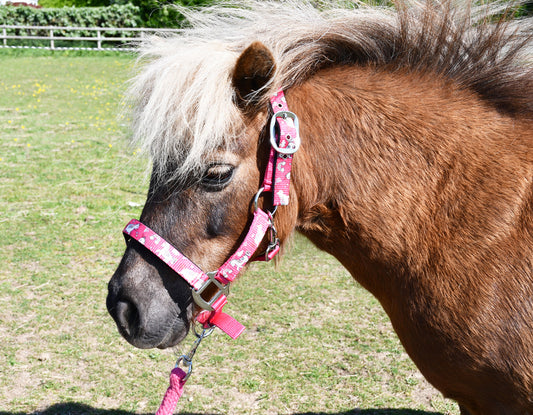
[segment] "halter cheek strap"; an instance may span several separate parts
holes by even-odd
[[[274,113],[270,123],[270,139],[271,147],[268,165],[265,174],[263,185],[264,191],[272,191],[273,195],[273,206],[287,205],[289,202],[289,188],[293,154],[297,151],[300,145],[299,124],[297,116],[289,110],[287,104],[283,91],[279,90],[277,94],[273,95],[270,100],[272,109]]]

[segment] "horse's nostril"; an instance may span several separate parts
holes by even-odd
[[[120,328],[126,336],[130,337],[135,330],[135,328],[139,326],[139,312],[136,306],[132,303],[128,301],[119,301],[116,305],[116,316],[117,322]]]

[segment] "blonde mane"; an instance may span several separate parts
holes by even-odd
[[[335,8],[332,1],[325,10],[319,10],[308,1],[254,1],[233,2],[198,10],[182,9],[191,27],[176,36],[167,38],[153,37],[140,45],[140,72],[131,82],[126,101],[132,109],[132,135],[135,143],[151,154],[157,178],[165,180],[185,177],[204,168],[206,157],[238,140],[244,129],[242,115],[235,104],[235,93],[231,83],[232,70],[239,55],[252,41],[259,40],[271,50],[276,61],[276,73],[263,92],[269,92],[279,87],[291,88],[326,66],[352,64],[384,66],[389,70],[404,69],[447,77],[465,88],[470,88],[503,112],[533,118],[533,73],[530,65],[526,65],[532,54],[532,18],[494,24],[492,16],[505,10],[501,3],[494,3],[475,9],[470,2],[416,3],[400,2],[396,9],[358,5],[348,9]]]

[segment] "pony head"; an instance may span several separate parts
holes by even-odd
[[[242,241],[252,217],[251,205],[260,185],[264,168],[268,160],[268,140],[264,140],[268,108],[263,98],[268,96],[269,86],[275,73],[275,62],[272,54],[261,42],[254,42],[238,54],[213,41],[203,45],[203,49],[186,50],[188,71],[172,65],[164,56],[149,65],[132,86],[131,93],[142,97],[136,105],[134,127],[135,134],[145,139],[153,158],[153,168],[147,200],[141,216],[142,221],[205,271],[217,270]],[[130,240],[123,258],[109,285],[107,305],[122,335],[133,345],[142,348],[174,346],[185,337],[196,311],[188,284],[138,241]],[[280,238],[285,238],[287,233],[281,231]]]

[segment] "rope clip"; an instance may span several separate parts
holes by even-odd
[[[188,353],[182,355],[178,358],[176,362],[175,367],[179,367],[181,364],[186,370],[186,375],[183,379],[183,383],[188,379],[192,372],[193,368],[193,358],[195,354],[197,349],[204,338],[209,336],[214,330],[214,326],[203,328],[201,333],[196,332],[196,326],[194,326],[194,333],[197,338]]]

